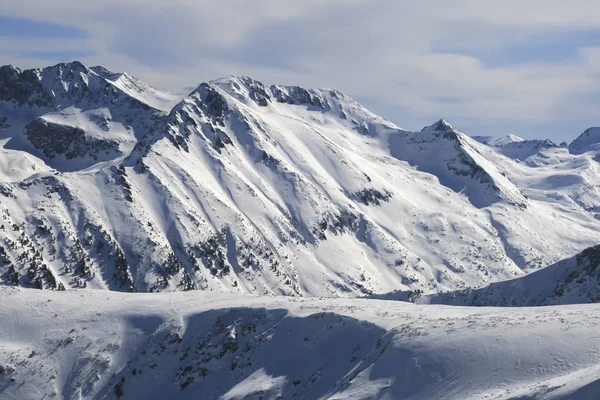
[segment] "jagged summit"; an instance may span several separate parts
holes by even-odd
[[[72,106],[89,107],[105,103],[110,104],[106,99],[110,97],[112,102],[128,101],[127,97],[139,102],[138,107],[148,106],[167,113],[175,104],[188,94],[189,90],[180,90],[165,92],[159,90],[126,73],[115,73],[101,66],[88,67],[79,61],[74,61],[67,63],[59,63],[50,67],[22,70],[10,65],[0,67],[0,99],[12,103],[16,106],[21,106],[25,105],[31,108],[62,109]]]
[[[527,208],[527,201],[523,194],[498,167],[495,163],[491,162],[484,153],[485,147],[472,138],[461,132],[445,120],[441,119],[435,123],[422,129],[421,132],[405,132],[390,136],[389,142],[392,155],[438,177],[441,184],[458,193],[466,195],[471,204],[479,208],[486,207],[499,202],[504,202],[520,208]]]
[[[457,131],[457,129],[452,125],[445,120],[441,119],[439,120],[433,124],[425,127],[420,131],[422,132],[444,132]]]
[[[78,102],[99,103],[107,96],[117,97],[119,95],[110,89],[114,89],[112,84],[80,62],[75,61],[68,63],[60,63],[49,67],[24,70],[10,66],[0,67],[0,99],[10,102],[17,106],[24,106],[50,109],[65,108],[71,106]]]
[[[4,86],[0,86],[0,96],[6,95],[6,90],[11,86],[6,84],[13,80],[14,83],[15,77],[18,77],[21,72],[19,68],[13,65],[4,65],[0,67],[0,82],[4,82]]]
[[[210,81],[209,84],[219,87],[229,94],[237,98],[244,97],[248,98],[255,102],[258,106],[265,107],[273,103],[280,103],[294,105],[304,105],[317,110],[329,110],[336,107],[335,103],[339,103],[341,99],[356,103],[347,96],[336,90],[328,89],[310,89],[300,86],[270,85],[266,85],[259,81],[247,76],[241,76],[232,75]]]
[[[282,112],[282,107],[293,106],[299,106],[310,112],[327,113],[350,124],[354,130],[362,134],[373,136],[381,132],[400,129],[398,126],[370,111],[349,96],[335,89],[312,89],[299,86],[291,86],[271,84],[267,85],[248,76],[229,75],[225,77],[200,84],[190,97],[194,97],[194,93],[203,92],[208,90],[221,97],[223,102],[227,103],[234,100],[252,108],[256,108],[261,112],[272,107],[274,112]]]
[[[163,96],[153,88],[125,74],[115,74],[102,67],[89,68],[79,61],[60,63],[49,67],[23,70],[10,66],[0,67],[0,99],[5,101],[0,109],[0,136],[8,140],[5,147],[10,149],[26,151],[41,159],[47,165],[60,171],[75,171],[87,168],[102,162],[117,163],[130,153],[136,142],[144,136],[155,122],[165,115],[164,108],[157,106]]]

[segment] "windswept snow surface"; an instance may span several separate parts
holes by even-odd
[[[423,306],[406,303],[355,299],[316,299],[199,293],[126,294],[96,291],[43,292],[30,289],[0,288],[0,398],[24,400],[46,398],[77,399],[294,399],[596,399],[600,383],[600,305],[587,305],[512,309]]]

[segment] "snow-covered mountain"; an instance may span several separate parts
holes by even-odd
[[[479,137],[473,137],[477,140],[485,144],[493,146],[500,147],[511,144],[515,143],[524,142],[524,139],[512,134],[508,134],[503,136],[493,137],[485,137],[487,136]]]
[[[600,128],[596,127],[591,127],[585,131],[568,146],[569,151],[573,154],[582,154],[589,151],[596,151],[600,150]]]
[[[161,91],[129,75],[75,62],[34,70],[0,67],[0,399],[144,399],[148,398],[211,399],[596,399],[599,389],[598,306],[577,303],[600,302],[600,147],[593,127],[567,147],[542,140],[467,135],[442,119],[418,132],[407,131],[374,114],[339,91],[264,84],[248,77],[230,76],[182,90]],[[509,306],[514,308],[476,308],[472,305]],[[560,307],[515,307],[556,304]]]
[[[77,62],[38,69],[22,71],[12,66],[0,67],[0,138],[4,143],[4,149],[25,151],[41,159],[48,167],[61,171],[75,171],[87,168],[100,162],[120,161],[130,153],[136,143],[148,130],[155,120],[162,116],[165,112],[149,106],[165,100],[154,89],[126,75],[116,76],[101,68],[89,68]]]
[[[539,140],[541,139],[526,140],[511,134],[497,137],[481,136],[473,136],[474,139],[493,148],[497,152],[510,158],[522,162],[532,162],[529,159],[539,155],[545,150],[560,147],[548,139]]]
[[[419,132],[400,132],[390,136],[390,152],[396,158],[407,161],[419,169],[434,175],[438,178],[441,184],[450,188],[455,191],[464,193],[475,207],[482,208],[497,202],[503,202],[519,208],[527,208],[527,201],[521,192],[503,173],[499,166],[489,162],[481,151],[483,147],[466,135],[460,132],[446,121],[441,120]]]
[[[247,77],[228,77],[201,84],[191,91],[162,92],[128,75],[75,63],[25,71],[9,66],[0,68],[0,142],[3,146],[0,161],[0,279],[3,283],[57,289],[76,287],[132,291],[198,290],[312,296],[355,296],[399,290],[432,293],[485,286],[493,282],[514,278],[564,259],[600,242],[600,199],[596,187],[599,172],[594,151],[576,155],[561,147],[542,148],[525,163],[506,156],[497,146],[481,143],[441,120],[419,132],[409,132],[376,115],[339,91],[264,84]]]

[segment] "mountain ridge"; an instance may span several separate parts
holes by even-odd
[[[86,287],[129,291],[199,290],[304,296],[361,296],[401,289],[431,293],[483,286],[539,269],[600,242],[595,209],[600,203],[591,185],[598,172],[592,154],[573,155],[558,147],[541,148],[523,164],[471,138],[442,119],[420,132],[409,132],[378,116],[337,90],[263,84],[248,77],[232,76],[202,83],[166,112],[169,96],[127,75],[72,63],[25,73],[42,86],[29,103],[2,102],[0,137],[6,162],[0,162],[0,212],[2,216],[0,279],[3,283],[54,289]],[[70,100],[38,108],[35,98],[45,98],[43,87],[63,87],[57,98]],[[9,165],[23,153],[32,164],[17,172]],[[587,175],[584,187],[569,178],[585,166]],[[552,179],[562,182],[551,198],[544,196]],[[90,93],[91,81],[110,94],[94,97]],[[60,76],[60,84],[49,78]]]

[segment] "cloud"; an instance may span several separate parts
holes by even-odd
[[[71,37],[85,37],[86,35],[85,31],[68,25],[64,25],[34,20],[5,16],[0,16],[0,36],[17,37]]]
[[[27,66],[54,58],[48,52],[66,51],[80,55],[87,64],[102,64],[114,70],[125,70],[160,87],[185,85],[229,74],[249,75],[270,83],[298,84],[314,87],[335,87],[364,102],[377,112],[407,128],[416,129],[442,116],[479,134],[501,134],[510,131],[525,136],[572,137],[595,120],[600,82],[598,76],[600,25],[600,10],[594,1],[531,0],[523,1],[484,2],[477,0],[424,0],[420,1],[354,0],[305,1],[279,0],[226,0],[217,2],[181,0],[137,0],[86,2],[29,0],[26,8],[21,1],[3,0],[3,14],[13,17],[70,27],[87,32],[87,37],[31,40],[21,37],[0,37],[0,53],[4,59]],[[564,134],[569,125],[573,131]]]

